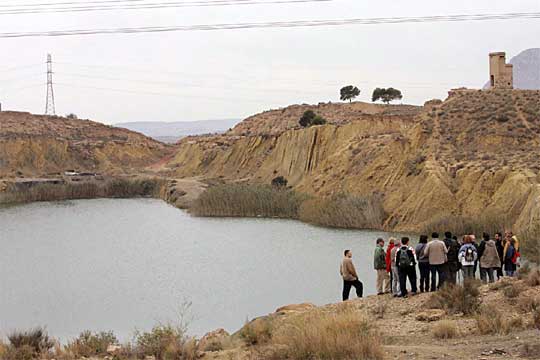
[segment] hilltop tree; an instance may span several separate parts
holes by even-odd
[[[271,180],[271,185],[277,188],[284,188],[287,186],[288,182],[288,181],[285,177],[281,176],[278,176]]]
[[[350,102],[355,98],[360,95],[360,91],[356,86],[351,85],[341,88],[340,93],[340,100],[345,101],[349,100],[349,102]]]
[[[77,115],[73,113],[70,113],[66,115],[66,118],[73,120],[79,119],[78,118],[78,116]]]
[[[382,101],[387,104],[394,100],[399,100],[403,98],[401,91],[397,89],[391,87],[386,89],[384,88],[376,88],[373,92],[372,98],[372,102],[375,102],[380,99]]]
[[[313,111],[312,110],[308,110],[306,111],[305,111],[301,118],[300,117],[299,124],[303,127],[307,127],[315,125],[322,125],[326,123],[326,120],[322,117],[318,115]]]

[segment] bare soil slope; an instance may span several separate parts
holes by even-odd
[[[75,169],[79,171],[104,172],[109,174],[136,172],[146,166],[158,161],[167,151],[167,146],[138,133],[123,129],[116,128],[92,121],[35,115],[19,112],[0,112],[0,176],[4,177],[15,176],[41,176],[62,172],[68,169]]]
[[[167,162],[166,167],[178,176],[198,176],[268,183],[278,175],[285,176],[294,188],[303,192],[324,196],[344,192],[361,195],[377,193],[383,196],[385,210],[389,215],[383,227],[401,230],[417,230],[433,219],[448,214],[477,216],[488,210],[503,212],[516,224],[525,225],[540,219],[540,186],[538,154],[540,150],[540,91],[515,90],[511,91],[496,91],[464,90],[452,92],[445,102],[428,102],[423,108],[399,106],[375,106],[374,111],[368,114],[368,105],[362,103],[319,105],[316,111],[329,119],[329,124],[299,130],[294,124],[307,107],[296,106],[278,111],[267,112],[247,119],[230,132],[220,136],[192,137],[181,141],[175,155]],[[321,110],[328,106],[333,110],[327,114]]]

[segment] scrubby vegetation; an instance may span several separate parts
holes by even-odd
[[[239,333],[241,337],[247,345],[259,345],[268,343],[271,339],[272,335],[272,321],[269,319],[259,318],[261,319],[256,319],[249,322],[243,327]]]
[[[300,205],[304,197],[294,191],[279,187],[268,185],[226,184],[211,187],[204,192],[194,203],[190,210],[191,213],[197,216],[243,217],[262,217],[297,218]]]
[[[327,123],[326,119],[325,119],[311,110],[306,110],[302,116],[299,120],[299,122],[300,126],[304,127],[308,127],[316,125],[323,125]]]
[[[26,331],[15,331],[7,335],[9,341],[9,345],[0,344],[0,354],[2,355],[1,359],[6,360],[28,360],[46,356],[50,353],[51,348],[54,346],[54,342],[49,337],[45,329],[41,328],[36,328]]]
[[[477,326],[479,333],[483,335],[490,334],[497,334],[504,335],[522,328],[523,326],[523,321],[521,317],[505,318],[500,310],[495,306],[492,305],[488,306],[483,306],[475,316]]]
[[[75,357],[80,357],[103,356],[107,355],[107,350],[110,345],[116,345],[120,344],[113,332],[102,332],[94,333],[90,331],[84,331],[74,340],[68,343],[66,347],[66,352]]]
[[[478,310],[480,305],[479,294],[479,287],[481,284],[479,281],[469,280],[462,285],[456,285],[446,284],[438,291],[432,294],[428,300],[427,305],[430,308],[434,308],[446,310],[449,313],[462,313],[466,315],[475,314]]]
[[[437,322],[433,328],[432,333],[435,338],[442,339],[449,339],[457,337],[458,333],[457,327],[455,323],[455,322],[448,320],[443,320],[438,322]]]
[[[317,312],[298,317],[275,332],[272,338],[272,342],[275,346],[275,358],[304,360],[311,359],[355,359],[376,360],[383,359],[384,356],[381,343],[377,331],[369,320],[363,318],[352,311],[340,311],[336,313]]]
[[[59,184],[38,184],[23,190],[17,188],[12,184],[4,193],[0,194],[0,203],[22,203],[40,201],[56,201],[78,199],[105,198],[127,198],[149,196],[154,197],[158,197],[162,187],[164,184],[164,180],[153,178],[117,178],[101,181],[68,182]]]
[[[208,188],[194,203],[190,210],[193,215],[200,216],[247,217],[271,217],[297,219],[317,225],[330,227],[363,229],[370,228],[380,228],[386,215],[383,209],[381,200],[378,196],[362,197],[344,194],[328,198],[313,198],[282,186],[285,179],[280,179],[271,185],[238,184],[223,184]]]
[[[386,216],[383,208],[381,199],[377,196],[363,197],[342,194],[329,198],[316,198],[305,201],[300,208],[299,218],[303,221],[314,224],[330,227],[346,228],[365,229],[372,228],[370,229],[380,228]]]

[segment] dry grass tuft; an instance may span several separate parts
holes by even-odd
[[[480,235],[484,232],[487,232],[491,234],[498,232],[502,228],[509,228],[515,222],[505,214],[489,212],[474,218],[448,214],[434,219],[425,225],[422,233],[431,233],[435,229],[443,229],[446,231],[450,231],[454,234],[475,234]]]
[[[482,335],[493,334],[505,335],[510,333],[515,330],[523,329],[523,321],[521,317],[505,319],[500,311],[495,306],[491,305],[482,307],[479,313],[475,315],[478,330]]]
[[[518,306],[520,310],[526,313],[536,311],[534,310],[540,309],[540,298],[536,297],[526,296],[518,298]]]
[[[465,281],[464,286],[448,284],[444,286],[438,291],[431,295],[427,302],[427,307],[432,308],[441,309],[445,310],[449,313],[462,313],[466,315],[470,315],[476,313],[480,305],[479,294],[479,290],[480,282],[475,280]]]
[[[373,315],[378,319],[383,319],[388,307],[387,303],[383,302],[385,303],[377,303],[373,309],[372,310]]]
[[[536,308],[533,312],[533,324],[535,328],[540,330],[540,308]]]
[[[339,313],[329,313],[313,312],[297,318],[292,322],[284,326],[274,335],[272,342],[277,350],[274,358],[307,360],[312,359],[336,359],[351,360],[355,359],[376,360],[384,359],[384,355],[379,337],[371,322],[361,317],[355,312],[351,311],[347,312],[343,311]]]
[[[259,345],[268,343],[272,339],[273,324],[272,320],[268,318],[259,318],[253,320],[249,322],[240,330],[239,335],[244,341],[247,345]]]
[[[436,323],[432,330],[432,333],[435,338],[442,339],[449,339],[457,337],[458,333],[457,327],[455,323],[455,322],[448,320],[443,320]]]
[[[528,275],[525,279],[525,283],[529,286],[533,287],[540,286],[540,269],[536,268],[536,269],[530,271]]]
[[[522,285],[522,284],[514,282],[504,287],[502,291],[503,291],[504,296],[510,299],[516,298],[524,289]]]

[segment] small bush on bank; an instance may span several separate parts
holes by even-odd
[[[438,291],[432,294],[428,300],[427,305],[430,308],[434,308],[446,310],[449,313],[462,313],[466,315],[471,315],[477,312],[480,305],[479,294],[480,281],[468,280],[464,282],[463,286],[458,285],[446,284]]]
[[[181,359],[183,347],[187,340],[183,331],[179,328],[168,325],[157,325],[149,332],[136,333],[135,340],[136,351],[141,357],[152,356],[159,360],[166,359]]]
[[[272,324],[272,320],[265,318],[259,318],[245,324],[245,325],[240,331],[240,336],[244,341],[248,345],[258,345],[265,344],[269,342],[272,336],[272,332],[273,328]]]
[[[540,269],[536,268],[538,269],[531,270],[527,277],[525,279],[525,283],[529,286],[533,287],[540,286]]]
[[[337,313],[312,313],[299,317],[290,324],[279,329],[272,339],[272,343],[276,349],[275,358],[285,359],[351,359],[379,360],[384,358],[380,337],[371,323],[353,311],[344,311]]]
[[[511,299],[515,298],[524,290],[521,284],[517,283],[512,283],[502,289],[503,293],[507,298]]]
[[[474,315],[479,333],[483,335],[492,334],[506,335],[515,330],[520,330],[523,326],[523,321],[521,317],[515,318],[505,319],[499,309],[492,305],[482,307],[478,314]]]
[[[458,335],[458,331],[455,322],[448,320],[444,320],[437,322],[433,328],[432,333],[435,338],[440,339],[449,339],[454,338]]]
[[[518,298],[518,306],[520,310],[526,313],[536,311],[534,310],[540,309],[540,298],[536,297],[526,296]]]
[[[12,347],[16,349],[20,349],[26,346],[32,349],[35,354],[42,354],[46,353],[54,346],[54,342],[50,339],[46,331],[42,328],[36,328],[31,330],[23,331],[15,331],[8,335],[8,339]]]
[[[107,355],[107,349],[109,345],[118,345],[119,343],[113,332],[105,332],[93,333],[90,331],[84,331],[73,341],[66,346],[66,351],[75,356],[76,357],[88,357],[102,355]]]
[[[298,217],[298,210],[304,198],[295,191],[269,185],[227,184],[207,188],[194,203],[189,211],[196,216],[239,217],[269,217],[290,218],[294,219]]]
[[[344,194],[328,198],[316,198],[307,200],[300,206],[299,216],[300,220],[317,225],[341,228],[368,229],[380,228],[386,216],[385,212],[382,205],[382,198],[375,196],[363,197]]]
[[[517,235],[520,240],[520,251],[524,257],[535,264],[540,265],[540,225],[533,225],[533,226],[525,230],[521,233]]]

